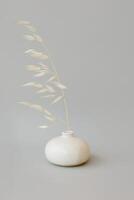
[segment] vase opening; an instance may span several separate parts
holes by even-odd
[[[74,131],[70,130],[68,130],[63,132],[62,131],[62,136],[73,136],[74,135]]]

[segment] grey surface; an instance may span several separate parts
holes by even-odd
[[[44,200],[71,200],[75,199],[80,200],[119,200],[134,199],[134,193],[133,189],[134,183],[134,129],[133,125],[134,119],[134,61],[133,56],[134,36],[133,19],[134,17],[132,1],[110,0],[109,1],[97,0],[86,1],[62,0],[35,0],[11,1],[5,0],[0,2],[0,64],[1,68],[0,75],[0,117],[1,121],[0,130],[0,200]],[[51,129],[47,131],[43,131],[36,128],[42,121],[41,117],[37,115],[33,112],[15,104],[23,96],[26,98],[28,94],[18,86],[29,78],[23,67],[28,62],[23,55],[24,49],[28,47],[26,43],[22,41],[20,35],[24,32],[16,24],[17,19],[27,19],[32,21],[36,25],[42,34],[47,36],[50,48],[53,55],[56,66],[61,75],[62,79],[69,89],[67,93],[72,119],[72,124],[74,129],[78,135],[87,139],[91,147],[93,156],[90,162],[86,165],[75,168],[65,168],[49,165],[43,156],[44,144],[51,138],[61,133],[62,127]],[[33,95],[32,92],[28,95]]]

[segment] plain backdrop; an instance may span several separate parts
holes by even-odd
[[[115,0],[24,0],[0,0],[0,119],[1,123],[0,128],[0,200],[45,200],[71,200],[75,199],[94,200],[119,200],[134,199],[134,194],[133,190],[134,182],[134,91],[134,60],[133,56],[134,48],[134,32],[133,21],[134,17],[133,6],[133,1]],[[51,165],[45,160],[44,153],[44,147],[46,142],[53,137],[58,135],[63,131],[63,127],[59,125],[47,130],[41,130],[36,127],[43,122],[41,115],[16,104],[17,101],[29,98],[36,98],[32,90],[25,90],[19,86],[31,77],[25,70],[25,66],[29,61],[24,55],[24,50],[32,46],[24,41],[22,37],[24,30],[15,23],[20,19],[29,20],[37,27],[42,36],[47,37],[50,50],[55,64],[63,82],[68,88],[67,95],[73,130],[81,137],[86,139],[90,145],[93,155],[91,161],[85,165],[75,168],[64,168]],[[59,114],[63,115],[62,111],[58,110]]]

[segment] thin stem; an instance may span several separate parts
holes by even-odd
[[[67,100],[65,96],[65,93],[62,89],[61,91],[63,98],[64,109],[66,121],[66,126],[67,130],[70,130],[71,129],[70,122],[69,114]],[[44,41],[42,44],[43,48],[45,48],[47,51],[49,60],[51,64],[51,67],[56,76],[58,81],[60,82],[60,78],[58,73],[54,64],[51,56],[50,53],[49,49],[48,48],[48,44],[47,46],[46,41],[44,45]]]

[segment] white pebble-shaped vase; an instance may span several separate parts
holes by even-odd
[[[77,166],[83,164],[87,162],[91,156],[89,146],[85,141],[74,135],[73,131],[65,131],[67,132],[63,132],[61,136],[56,137],[50,140],[47,144],[45,148],[45,154],[48,161],[56,165],[63,166]]]

